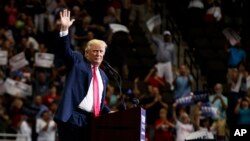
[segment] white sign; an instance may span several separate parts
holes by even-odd
[[[200,131],[193,132],[188,135],[185,139],[185,141],[192,140],[197,140],[200,139],[198,140],[207,139],[213,139],[213,137],[212,133],[209,132],[204,130],[198,130]]]
[[[117,24],[111,23],[113,24],[109,24],[109,26],[113,34],[114,33],[120,31],[122,31],[128,33],[129,33],[129,31],[127,27],[123,25],[119,24]]]
[[[151,17],[146,23],[147,27],[150,32],[152,32],[155,27],[161,24],[161,19],[160,15],[158,15]]]
[[[209,116],[216,119],[217,117],[218,119],[219,113],[219,112],[217,108],[212,106],[210,105],[212,104],[206,105],[208,104],[204,104],[203,106],[202,104],[201,111],[203,116]]]
[[[223,33],[226,38],[232,46],[233,46],[240,42],[241,38],[236,32],[229,28],[227,28],[223,30]]]
[[[9,61],[11,67],[11,71],[14,71],[23,67],[29,64],[25,57],[25,56],[24,52],[22,52],[12,57]]]
[[[193,100],[191,99],[193,99],[193,95],[186,95],[188,96],[181,97],[177,99],[176,98],[176,103],[182,105],[189,106],[187,105],[192,105],[193,104]]]
[[[53,66],[54,60],[54,54],[48,53],[36,53],[35,56],[35,65],[39,67],[50,68]]]
[[[22,96],[20,97],[31,96],[32,94],[32,87],[29,85],[25,83],[18,81],[12,80],[14,79],[7,78],[4,84],[6,92],[7,93],[14,96]]]
[[[0,51],[0,65],[6,65],[8,60],[8,57],[7,59],[8,55],[8,52],[6,51]]]

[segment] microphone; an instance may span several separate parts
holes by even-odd
[[[117,85],[121,86],[121,83],[122,79],[120,75],[107,61],[103,60],[103,65],[107,67],[104,68],[108,69],[109,73],[113,76],[119,77],[114,79],[117,80],[119,84]]]
[[[103,62],[102,60],[103,64],[110,74],[115,80],[118,86],[119,90],[119,92],[122,98],[121,101],[121,102],[118,108],[122,110],[126,110],[126,107],[125,100],[124,96],[122,96],[122,79],[120,75],[107,61],[103,60]]]
[[[138,98],[132,98],[132,100],[131,100],[133,105],[136,107],[137,107],[137,106],[140,102]]]

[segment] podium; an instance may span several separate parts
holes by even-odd
[[[143,108],[139,107],[135,107],[135,108],[128,109],[123,111],[119,111],[101,116],[94,119],[91,126],[91,141],[145,141],[145,137],[146,119],[146,112]]]

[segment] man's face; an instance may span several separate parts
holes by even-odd
[[[172,37],[169,35],[164,35],[164,41],[167,42],[171,42],[172,41]]]
[[[186,67],[183,65],[181,65],[179,69],[179,70],[182,75],[186,75]]]
[[[103,47],[99,45],[92,45],[90,49],[89,47],[88,51],[87,49],[85,53],[86,53],[86,56],[91,63],[91,64],[95,65],[99,65],[98,66],[102,63],[105,52],[105,47]]]

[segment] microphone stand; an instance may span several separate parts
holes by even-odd
[[[120,75],[107,61],[103,60],[103,65],[107,68],[109,73],[111,74],[109,75],[112,75],[115,80],[117,84],[119,89],[119,93],[121,97],[121,103],[122,105],[121,110],[126,110],[126,106],[124,96],[122,94],[122,79]]]

